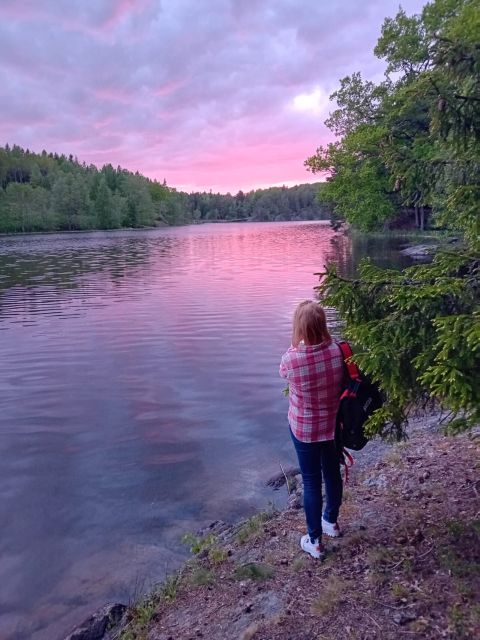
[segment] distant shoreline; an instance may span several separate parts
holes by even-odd
[[[227,220],[205,220],[172,225],[164,224],[159,224],[154,226],[136,227],[120,227],[109,229],[101,229],[63,230],[36,231],[14,232],[10,233],[0,232],[0,238],[8,238],[24,236],[42,235],[77,234],[100,233],[108,233],[126,231],[132,231],[136,232],[160,229],[170,229],[182,227],[197,226],[208,224],[243,223],[268,223],[272,224],[290,222],[330,223],[330,219],[309,219],[287,220],[265,220],[243,219],[231,219]]]

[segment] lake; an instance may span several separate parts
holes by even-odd
[[[264,507],[273,498],[280,507],[284,498],[266,488],[264,480],[295,460],[286,422],[287,402],[278,373],[279,357],[289,345],[292,312],[299,301],[311,297],[318,279],[314,274],[328,261],[336,261],[344,274],[352,273],[361,257],[369,254],[381,265],[400,264],[397,239],[353,241],[321,222],[211,224],[150,230],[0,237],[0,456],[0,638],[48,640],[59,638],[105,601],[127,601],[173,570],[187,554],[180,537],[216,519],[234,521]]]

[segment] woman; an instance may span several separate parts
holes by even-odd
[[[279,374],[288,380],[289,388],[289,403],[288,418],[292,439],[296,450],[303,479],[304,493],[304,506],[308,533],[301,538],[301,548],[315,558],[323,558],[322,533],[334,537],[341,535],[337,521],[342,499],[342,482],[339,457],[334,442],[336,416],[344,380],[344,361],[339,347],[332,339],[327,329],[325,312],[317,302],[308,300],[299,304],[294,314],[293,323],[292,345],[282,357]],[[326,504],[322,515],[322,475],[325,483]]]

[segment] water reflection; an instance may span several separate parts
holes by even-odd
[[[7,638],[49,639],[60,635],[96,606],[110,599],[126,599],[136,586],[163,578],[166,564],[172,568],[184,552],[178,543],[180,534],[216,518],[235,519],[264,504],[272,496],[263,486],[264,479],[278,470],[278,461],[294,460],[286,428],[286,407],[277,373],[279,356],[288,344],[292,310],[301,299],[309,296],[326,261],[335,260],[345,274],[352,272],[359,259],[349,240],[320,223],[229,224],[148,231],[0,238],[0,393],[3,401],[0,417],[0,520],[2,528],[0,564],[0,626]]]

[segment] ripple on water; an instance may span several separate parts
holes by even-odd
[[[286,425],[286,403],[278,373],[278,359],[289,343],[292,311],[300,300],[311,297],[318,278],[313,275],[334,259],[345,272],[355,261],[349,241],[321,223],[233,223],[170,229],[0,238],[0,392],[3,398],[0,419],[0,520],[3,524],[0,545],[0,625],[8,637],[42,640],[56,637],[98,605],[110,599],[126,600],[142,584],[161,579],[186,553],[179,543],[180,535],[216,518],[235,519],[264,504],[272,496],[263,486],[264,479],[278,470],[278,460],[294,462]],[[327,310],[330,325],[339,329],[333,310]]]

